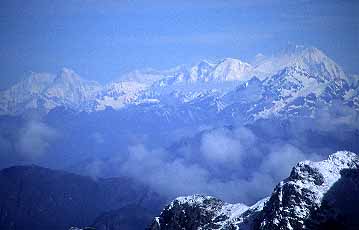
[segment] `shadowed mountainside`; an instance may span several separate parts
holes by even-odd
[[[35,166],[16,166],[0,171],[0,229],[5,230],[28,230],[51,229],[60,230],[67,229],[71,226],[87,226],[92,224],[96,217],[100,216],[102,213],[117,209],[125,209],[128,207],[134,207],[143,210],[143,206],[148,207],[147,213],[143,211],[136,216],[136,223],[140,226],[144,226],[148,219],[148,215],[158,209],[161,200],[156,194],[152,194],[146,187],[126,178],[121,178],[101,179],[95,180],[89,177],[81,176],[61,171],[52,170]],[[126,221],[131,222],[132,215]]]

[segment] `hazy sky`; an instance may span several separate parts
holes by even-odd
[[[150,67],[163,69],[178,65],[195,63],[202,59],[215,60],[226,57],[234,57],[249,61],[259,52],[270,54],[285,46],[288,42],[315,46],[321,49],[341,65],[349,72],[359,72],[359,1],[355,0],[331,1],[333,0],[313,1],[303,0],[299,1],[275,0],[267,1],[261,0],[231,1],[221,0],[215,1],[187,0],[161,1],[87,0],[0,0],[0,64],[1,68],[0,89],[5,87],[28,75],[29,71],[42,72],[57,72],[63,67],[72,68],[84,78],[107,82],[130,70]]]

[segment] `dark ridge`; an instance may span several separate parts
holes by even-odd
[[[156,205],[162,204],[160,198],[155,194],[150,192],[147,187],[126,178],[94,179],[90,177],[77,175],[72,173],[40,167],[35,165],[28,166],[14,166],[0,171],[0,230],[39,230],[46,229],[61,230],[68,229],[72,226],[89,226],[93,223],[95,219],[103,213],[133,205],[140,207],[152,207],[153,212],[159,211]],[[146,221],[149,214],[144,214],[138,213],[137,220]]]

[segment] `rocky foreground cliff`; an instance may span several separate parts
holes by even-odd
[[[297,229],[359,229],[359,156],[351,152],[342,151],[331,154],[327,160],[318,162],[304,161],[297,164],[292,170],[288,178],[279,183],[275,188],[271,196],[261,200],[249,207],[243,204],[229,204],[216,198],[208,196],[196,195],[185,197],[179,197],[166,206],[160,215],[154,219],[150,227],[151,230],[204,229],[227,229],[234,230],[247,229],[280,229],[284,230]]]

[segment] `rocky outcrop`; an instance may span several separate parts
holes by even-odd
[[[359,157],[355,154],[344,150],[333,154],[326,160],[318,162],[304,161],[297,164],[292,170],[289,177],[277,185],[270,197],[262,200],[250,207],[240,204],[235,205],[226,203],[216,198],[197,195],[188,197],[182,197],[175,200],[164,209],[160,216],[154,219],[149,229],[156,230],[201,229],[281,229],[285,230],[296,229],[358,229],[359,223],[356,216],[359,212],[359,199],[357,195],[359,191]]]
[[[163,210],[160,217],[156,217],[150,228],[158,230],[163,229],[219,229],[221,226],[226,224],[232,218],[233,214],[239,214],[249,209],[245,204],[228,204],[216,198],[210,196],[196,195],[192,196],[184,197],[180,197],[176,199]]]
[[[306,224],[315,212],[322,208],[324,204],[330,206],[331,201],[327,194],[335,184],[342,180],[343,176],[347,171],[358,172],[358,167],[359,163],[358,156],[353,153],[347,152],[338,152],[329,156],[328,160],[317,162],[304,161],[299,163],[293,169],[288,179],[280,183],[275,189],[270,199],[263,209],[262,215],[259,224],[259,229],[302,229],[307,228]],[[358,182],[358,174],[354,173],[349,176]],[[346,194],[349,199],[355,194]],[[339,197],[343,194],[336,194],[335,198]],[[359,183],[355,184],[359,187]],[[348,183],[348,189],[350,187]],[[330,207],[326,207],[328,210]]]

